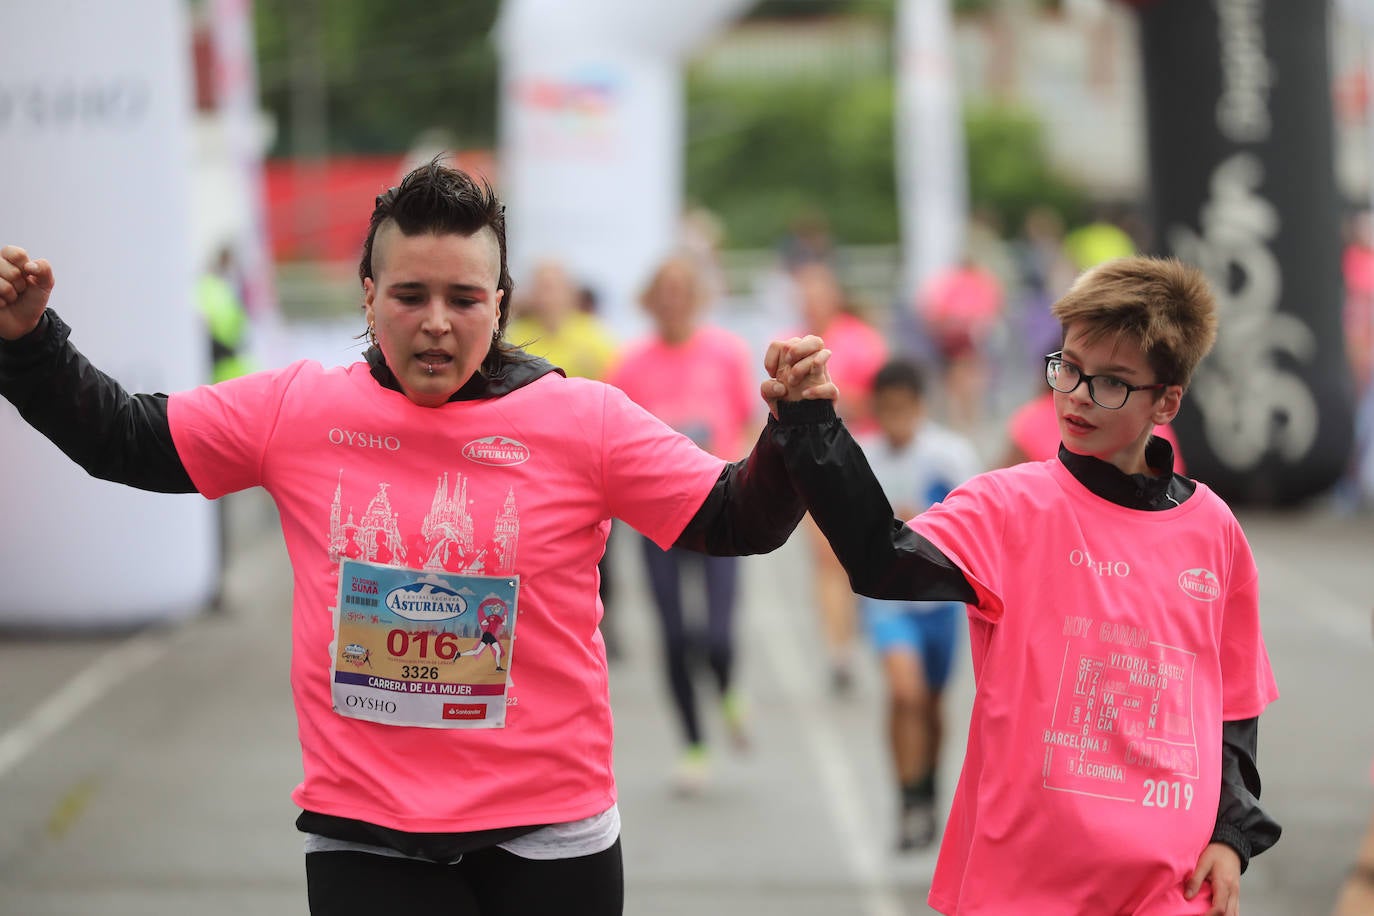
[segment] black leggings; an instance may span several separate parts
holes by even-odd
[[[724,695],[731,686],[735,653],[733,636],[738,574],[737,556],[708,556],[677,547],[664,551],[644,537],[643,548],[649,582],[661,623],[662,649],[669,683],[685,742],[691,746],[702,742],[702,734],[692,681],[691,648],[683,597],[683,573],[685,568],[699,566],[704,584],[704,601],[706,613],[706,655],[719,692]]]
[[[377,916],[388,913],[423,913],[429,916],[541,916],[555,912],[563,916],[622,916],[624,896],[621,844],[620,840],[603,852],[577,858],[546,860],[525,859],[494,846],[465,854],[457,864],[448,865],[360,852],[316,852],[305,855],[310,916]]]

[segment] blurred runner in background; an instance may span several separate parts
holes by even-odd
[[[802,323],[796,336],[813,334],[824,337],[833,354],[826,368],[845,397],[835,408],[856,431],[872,431],[871,400],[873,379],[888,357],[888,347],[879,332],[849,309],[846,295],[832,267],[820,260],[801,261],[793,271]],[[848,577],[818,529],[810,522],[806,523],[812,550],[814,590],[830,665],[832,691],[844,696],[852,690],[856,632],[857,607]]]
[[[867,633],[881,661],[887,696],[890,759],[898,785],[898,850],[926,848],[937,837],[936,775],[944,737],[943,690],[949,678],[960,633],[966,622],[965,606],[957,602],[886,601],[860,597],[860,606]],[[927,415],[925,377],[916,363],[894,359],[877,372],[873,388],[873,415],[879,430],[856,437],[897,518],[912,519],[983,468],[971,441],[937,424]]]
[[[653,336],[630,345],[608,379],[631,399],[707,451],[728,460],[743,453],[762,420],[755,376],[745,341],[730,332],[702,322],[710,282],[697,259],[684,255],[668,259],[657,268],[641,300],[654,323]],[[648,580],[659,619],[665,672],[686,749],[673,777],[678,791],[690,794],[703,788],[708,776],[707,745],[696,702],[692,668],[701,628],[688,621],[698,609],[705,611],[704,650],[732,742],[742,747],[747,741],[742,700],[735,685],[735,616],[739,562],[735,557],[709,557],[676,548],[663,549],[645,537],[642,545]]]
[[[516,295],[506,338],[532,354],[545,358],[571,376],[604,381],[617,352],[617,342],[610,330],[597,315],[597,298],[594,288],[576,283],[566,267],[556,260],[545,260],[535,266],[528,291]],[[614,521],[605,553],[598,565],[600,594],[603,605],[602,631],[610,658],[617,658],[622,650],[615,623],[614,604],[615,578],[613,561]]]

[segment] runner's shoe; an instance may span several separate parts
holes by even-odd
[[[687,749],[674,769],[672,781],[675,793],[681,796],[696,796],[701,794],[705,789],[709,780],[709,760],[706,748],[702,745],[694,745]]]
[[[904,852],[927,848],[934,842],[937,832],[937,823],[933,800],[921,800],[903,803],[899,813],[898,850]]]
[[[750,741],[747,712],[743,698],[738,691],[732,689],[725,694],[722,700],[722,712],[732,746],[735,750],[743,752],[749,749]]]

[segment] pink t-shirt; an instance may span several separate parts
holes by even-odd
[[[634,401],[717,457],[734,460],[748,453],[747,433],[762,406],[747,344],[738,336],[717,327],[702,327],[682,344],[669,345],[657,337],[632,345],[608,376],[608,382],[622,389]]]
[[[717,478],[723,465],[605,384],[549,374],[503,397],[424,408],[377,384],[362,362],[336,370],[304,362],[171,396],[168,415],[177,451],[201,494],[211,497],[263,485],[276,501],[294,576],[291,680],[305,775],[292,797],[301,808],[413,832],[455,832],[576,820],[601,812],[613,804],[612,731],[597,572],[612,517],[619,517],[665,548],[678,536]],[[446,571],[519,577],[518,612],[504,728],[456,729],[393,726],[341,716],[331,708],[331,642],[341,556],[417,569],[439,560]]]
[[[981,337],[997,318],[1002,306],[1002,290],[995,276],[986,270],[972,266],[959,266],[936,275],[928,285],[923,298],[924,312],[928,321],[939,327],[958,325],[965,327],[974,337]]]
[[[1008,431],[1012,444],[1028,461],[1042,461],[1056,457],[1061,443],[1061,436],[1052,392],[1047,392],[1024,404],[1014,412],[1008,422]],[[1174,451],[1174,471],[1180,474],[1186,474],[1181,448],[1171,424],[1156,426],[1152,434],[1170,443]]]
[[[1185,901],[1184,886],[1215,826],[1221,777],[1222,721],[1255,717],[1278,695],[1258,621],[1257,571],[1243,531],[1225,504],[1203,484],[1180,507],[1154,512],[1130,510],[1094,496],[1056,459],[981,474],[908,524],[958,564],[979,594],[969,625],[976,692],[966,752],[929,898],[940,913],[1034,916],[1074,913],[1180,916],[1207,912],[1209,893]]]
[[[834,408],[856,432],[868,432],[875,428],[868,414],[868,402],[871,396],[874,378],[888,358],[887,344],[877,330],[856,316],[841,312],[821,331],[798,330],[792,336],[803,336],[814,333],[821,337],[832,354],[827,366],[831,379],[839,389],[840,397]]]
[[[1343,249],[1342,260],[1343,276],[1349,294],[1368,296],[1374,296],[1374,248],[1358,244],[1349,244]]]

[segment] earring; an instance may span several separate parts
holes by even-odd
[[[367,337],[370,343],[374,347],[378,345],[378,341],[374,323],[369,322],[367,329]]]

